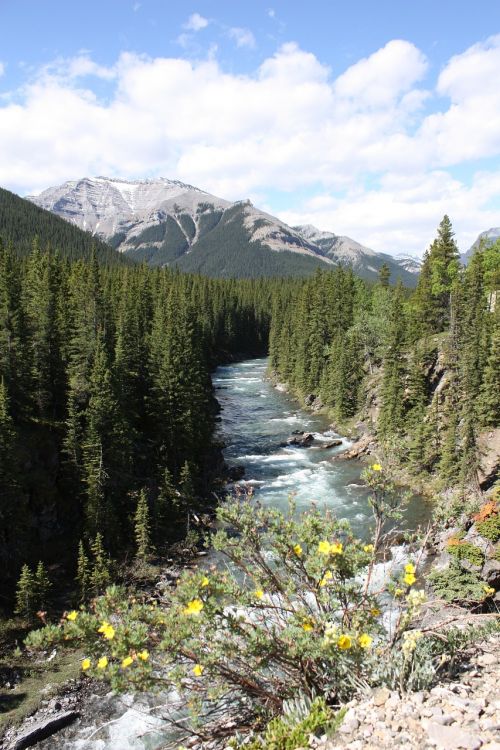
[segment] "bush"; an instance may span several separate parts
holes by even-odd
[[[481,580],[477,574],[466,570],[461,567],[458,560],[453,559],[448,567],[439,571],[434,571],[428,576],[437,597],[449,602],[459,603],[467,605],[476,604],[484,600],[488,594],[487,589],[489,588],[485,582]]]
[[[290,712],[285,709],[283,716],[271,720],[262,735],[248,743],[240,744],[232,741],[229,746],[237,750],[295,750],[309,746],[309,738],[311,733],[333,734],[340,725],[345,714],[344,709],[335,713],[327,705],[324,698],[316,698],[310,705],[304,716],[297,716],[295,711]]]
[[[493,543],[500,541],[500,514],[497,513],[492,515],[484,520],[476,523],[476,528],[480,535],[484,537]]]
[[[481,549],[471,543],[459,540],[457,544],[449,544],[447,547],[447,552],[459,561],[464,560],[477,567],[482,567],[484,560],[484,554]]]

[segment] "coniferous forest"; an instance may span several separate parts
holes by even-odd
[[[43,249],[35,239],[30,255],[10,244],[0,250],[0,478],[2,498],[0,523],[4,605],[9,610],[20,573],[35,576],[36,565],[62,562],[67,575],[78,579],[81,591],[98,592],[111,579],[109,560],[120,561],[147,545],[160,552],[185,533],[190,515],[213,507],[212,488],[221,475],[222,456],[213,436],[218,412],[209,375],[216,365],[232,357],[270,354],[270,372],[298,396],[314,393],[340,426],[361,418],[368,421],[380,444],[413,474],[436,477],[447,485],[478,486],[479,432],[500,422],[499,350],[500,309],[495,296],[500,284],[499,244],[478,251],[466,269],[461,267],[450,221],[445,217],[425,258],[417,289],[413,292],[391,283],[383,268],[378,283],[371,286],[343,267],[304,279],[216,280],[133,264],[107,263],[107,256],[75,259]]]

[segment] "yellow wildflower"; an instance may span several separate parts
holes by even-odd
[[[123,668],[127,668],[129,666],[133,663],[133,658],[130,656],[126,656],[122,661],[122,666]]]
[[[372,607],[370,611],[371,615],[375,617],[378,617],[381,613],[380,609],[376,607]]]
[[[374,545],[372,544],[368,544],[363,547],[363,551],[366,553],[372,553],[374,550]]]
[[[303,550],[300,544],[296,544],[293,548],[293,550],[297,557],[301,557]]]
[[[78,616],[78,612],[74,610],[67,614],[67,619],[70,621],[74,621],[76,620]]]
[[[495,589],[486,584],[483,586],[483,590],[484,590],[486,595],[489,596],[493,595],[495,593]]]
[[[394,592],[395,597],[400,597],[404,594],[404,590],[400,588],[396,588]]]
[[[371,646],[373,639],[370,635],[366,634],[362,634],[358,639],[359,646],[363,649],[367,649]]]
[[[337,644],[338,648],[342,650],[346,650],[350,649],[352,645],[352,641],[350,636],[345,634],[344,634],[339,637]]]
[[[106,629],[110,627],[110,624],[106,621],[104,621],[98,629],[98,631],[96,632],[103,633],[107,630]]]
[[[331,570],[326,570],[321,580],[319,585],[322,587],[326,585],[328,581],[332,579],[333,575]]]
[[[142,660],[143,661],[147,661],[149,658],[149,653],[145,648],[144,650],[140,652],[137,654],[138,658]]]
[[[413,585],[415,583],[416,579],[415,575],[412,573],[407,573],[404,577],[404,582],[409,586]]]
[[[261,589],[259,589],[254,592],[255,597],[260,600],[261,599],[264,597],[264,591]]]
[[[204,576],[201,582],[201,587],[206,587],[209,585],[209,581],[208,577]]]
[[[380,472],[381,470],[382,472],[382,466],[378,463],[374,463],[370,468],[374,471]]]
[[[343,554],[343,547],[342,543],[338,542],[336,542],[330,545],[330,553],[334,555],[339,555]]]
[[[86,671],[87,670],[91,667],[91,663],[90,659],[86,658],[82,660],[81,666],[82,670]]]
[[[321,554],[325,555],[329,555],[331,547],[329,542],[326,540],[324,540],[319,542],[318,547],[318,552]]]
[[[305,632],[309,632],[313,630],[313,624],[309,621],[304,621],[303,625],[302,623],[302,628]]]
[[[106,668],[108,664],[108,660],[106,656],[102,656],[98,661],[97,666],[99,669],[104,669]]]
[[[196,598],[187,604],[186,608],[182,611],[186,615],[191,615],[198,616],[204,607],[203,603],[200,599]]]
[[[103,634],[105,639],[111,640],[114,638],[115,634],[115,630],[113,626],[109,625],[110,626],[104,630]]]
[[[415,566],[411,563],[409,563],[404,566],[405,573],[414,574],[416,570]]]
[[[198,664],[196,664],[192,670],[195,676],[200,678],[204,670],[204,668],[202,665]]]

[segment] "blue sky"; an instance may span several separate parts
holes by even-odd
[[[444,212],[450,213],[461,249],[466,249],[480,230],[500,225],[500,5],[496,0],[417,2],[404,0],[279,2],[198,1],[190,5],[169,0],[90,0],[84,4],[44,0],[0,0],[0,184],[22,195],[86,175],[99,174],[135,178],[159,175],[183,180],[228,199],[250,198],[259,206],[292,223],[313,223],[321,228],[350,236],[377,250],[421,254],[430,241]]]

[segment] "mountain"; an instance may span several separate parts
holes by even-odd
[[[478,248],[480,247],[481,243],[488,245],[494,244],[500,237],[500,227],[494,227],[480,233],[475,241],[466,253],[462,255],[462,260],[466,265],[470,259]]]
[[[125,259],[107,244],[91,234],[71,224],[47,210],[43,209],[7,190],[0,188],[0,237],[5,244],[11,243],[15,250],[21,255],[27,255],[31,250],[34,237],[38,238],[39,245],[43,250],[48,246],[62,255],[73,259],[88,257],[94,247],[100,261],[107,264],[124,263]]]
[[[183,182],[161,178],[132,181],[98,177],[66,182],[60,186],[47,189],[37,196],[28,196],[29,200],[105,240],[114,248],[130,257],[154,266],[174,265],[185,271],[197,272],[212,276],[245,277],[310,274],[317,268],[328,268],[337,263],[352,264],[355,271],[366,279],[375,280],[384,261],[390,267],[393,281],[400,276],[405,284],[415,285],[415,276],[391,256],[369,250],[353,240],[309,227],[290,227],[280,220],[254,207],[250,201],[229,202]]]
[[[383,264],[387,265],[391,273],[391,279],[394,283],[399,277],[407,286],[416,286],[416,276],[420,269],[420,263],[417,259],[404,255],[395,257],[384,253],[378,253],[354,240],[348,237],[317,229],[312,225],[294,226],[294,231],[298,232],[307,242],[316,247],[328,258],[336,263],[351,265],[354,271],[364,278],[372,280],[378,278],[378,273]]]

